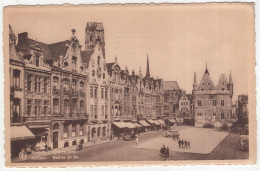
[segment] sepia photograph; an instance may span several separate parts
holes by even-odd
[[[86,166],[96,163],[96,165],[145,164],[165,164],[169,165],[184,164],[252,164],[256,162],[256,134],[255,49],[254,3],[203,3],[199,4],[135,5],[43,6],[10,6],[4,8],[5,114],[5,158],[7,166]]]

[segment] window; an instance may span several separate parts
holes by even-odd
[[[68,138],[68,126],[66,125],[64,125],[63,130],[63,138]]]
[[[71,69],[76,70],[77,57],[73,56],[72,59],[72,66],[73,68]]]
[[[104,106],[102,104],[101,108],[102,116],[104,116]]]
[[[47,93],[48,79],[49,78],[44,78],[44,93]]]
[[[84,105],[85,107],[84,102],[82,99],[80,102],[80,113],[83,114],[85,113]]]
[[[95,119],[97,119],[97,105],[95,105],[94,118]]]
[[[48,103],[48,101],[44,101],[44,115],[47,115]]]
[[[72,106],[71,104],[72,109],[72,113],[75,114],[76,114],[77,110],[76,105],[77,107],[77,99],[73,99],[72,102]]]
[[[101,88],[101,97],[103,100],[104,96],[104,88]]]
[[[92,75],[94,78],[95,74],[95,71],[93,69],[92,71]]]
[[[213,100],[213,106],[216,106],[216,100]]]
[[[103,73],[103,79],[105,79],[105,73]]]
[[[31,112],[32,102],[31,100],[27,100],[27,115],[30,116],[31,116]]]
[[[107,106],[105,106],[105,119],[107,119]]]
[[[202,116],[202,113],[198,113],[198,116]]]
[[[224,88],[222,88],[222,91],[224,91]]]
[[[98,56],[97,61],[99,67],[100,64],[100,56]]]
[[[64,91],[65,90],[69,90],[69,80],[67,79],[66,78],[63,82]]]
[[[221,106],[222,106],[226,105],[224,104],[224,100],[221,100]]]
[[[56,90],[58,87],[58,78],[57,77],[53,77],[53,90]]]
[[[94,87],[94,97],[97,98],[97,87]]]
[[[84,125],[80,124],[79,133],[80,136],[83,136],[83,126]]]
[[[76,137],[76,125],[72,125],[72,137]]]
[[[213,113],[213,116],[216,116],[216,113]]]
[[[41,100],[35,100],[35,116],[39,116],[41,113]]]
[[[83,92],[84,88],[84,82],[80,82],[80,91]]]
[[[28,75],[27,78],[27,91],[29,91],[30,93],[31,89],[31,84],[32,80],[31,79],[31,75]]]
[[[224,113],[221,113],[221,119],[224,119]]]
[[[90,86],[90,97],[93,98],[93,86]]]
[[[73,92],[76,91],[76,80],[73,80],[71,86]]]
[[[38,68],[39,66],[39,61],[40,63],[39,59],[40,57],[38,53],[35,58],[36,58],[36,60],[35,64]]]
[[[107,89],[105,89],[105,99],[109,98],[107,96]]]
[[[41,92],[41,77],[38,77],[38,92]]]
[[[20,88],[20,70],[14,69],[13,72],[13,86],[16,88]]]
[[[67,116],[69,113],[69,101],[70,100],[66,99],[64,101],[64,112]]]
[[[198,106],[201,106],[201,100],[198,100]]]
[[[94,114],[94,110],[93,105],[89,106],[91,107],[91,115],[93,118]]]
[[[38,77],[36,75],[35,77],[35,92],[37,92],[38,83],[37,80],[38,82]]]
[[[53,101],[53,110],[54,114],[60,113],[59,112],[59,99],[58,98],[54,98]]]
[[[114,114],[114,106],[111,107],[111,113],[113,117]]]

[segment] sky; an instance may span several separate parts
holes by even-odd
[[[113,62],[117,56],[119,64],[123,70],[127,66],[130,73],[134,70],[138,74],[140,66],[145,76],[147,55],[149,56],[150,68],[150,72],[151,76],[161,78],[165,81],[177,81],[181,89],[191,94],[194,74],[196,71],[198,83],[200,82],[206,67],[206,62],[212,80],[216,87],[221,74],[226,74],[227,80],[231,70],[234,86],[234,93],[233,100],[236,99],[238,94],[247,94],[249,85],[249,73],[252,69],[252,64],[254,64],[254,52],[251,47],[254,47],[254,27],[253,8],[249,5],[245,5],[235,4],[231,5],[217,4],[213,5],[203,4],[199,5],[195,5],[155,6],[148,6],[144,5],[134,6],[125,6],[125,8],[120,8],[120,6],[108,7],[101,6],[93,7],[68,7],[64,8],[58,7],[52,8],[48,7],[34,8],[18,8],[10,10],[8,22],[12,27],[15,34],[24,32],[28,32],[30,38],[46,43],[53,43],[69,39],[71,35],[71,29],[76,29],[76,35],[83,47],[85,40],[85,28],[87,22],[102,22],[105,30],[105,36],[106,62]]]

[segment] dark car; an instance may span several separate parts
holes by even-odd
[[[203,126],[203,128],[214,128],[214,125],[210,123],[205,123]]]

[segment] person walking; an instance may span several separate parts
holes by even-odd
[[[178,143],[180,149],[181,147],[181,140],[178,140]]]
[[[189,142],[188,140],[187,145],[190,150],[190,141]]]
[[[187,145],[187,141],[185,140],[184,142],[186,150],[188,148]]]
[[[136,143],[136,146],[138,146],[139,140],[138,142],[138,137],[136,135],[135,139]]]
[[[166,152],[166,159],[169,159],[169,147],[167,145]]]

